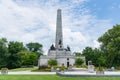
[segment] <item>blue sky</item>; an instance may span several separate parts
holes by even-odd
[[[91,15],[97,15],[95,16],[99,19],[112,19],[114,24],[115,24],[119,23],[120,19],[119,21],[120,17],[119,15],[120,13],[120,0],[89,0],[86,4],[85,2],[85,6],[90,9],[91,13],[93,14]]]
[[[90,46],[94,48],[99,47],[99,43],[97,41],[98,37],[99,37],[109,29],[113,27],[112,26],[120,23],[120,15],[119,17],[120,11],[120,0],[0,0],[0,39],[1,37],[5,37],[10,41],[20,41],[24,42],[24,44],[31,42],[38,42],[43,44],[44,53],[47,54],[47,52],[52,43],[54,44],[55,40],[56,20],[56,16],[57,10],[58,8],[62,9],[63,32],[64,44],[65,48],[68,44],[71,48],[72,52],[77,51],[82,51],[86,46]]]

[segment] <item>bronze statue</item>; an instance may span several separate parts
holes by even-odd
[[[55,50],[55,48],[53,44],[52,44],[50,48],[50,50]]]
[[[67,51],[71,51],[69,46],[67,46]]]

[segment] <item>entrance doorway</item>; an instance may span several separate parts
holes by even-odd
[[[67,58],[67,67],[69,67],[69,58]]]

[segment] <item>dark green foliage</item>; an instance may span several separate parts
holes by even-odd
[[[73,54],[76,56],[81,56],[83,55],[79,52],[74,52]]]
[[[87,48],[83,49],[82,54],[85,56],[86,64],[88,64],[88,61],[92,61],[93,57],[94,57],[93,53],[94,53],[92,48],[90,47],[85,47]]]
[[[11,41],[13,42],[9,42],[8,46],[8,50],[10,54],[8,58],[8,63],[7,67],[11,69],[12,68],[16,68],[21,67],[21,63],[20,58],[17,54],[19,52],[23,50],[25,50],[25,49],[22,42],[15,42]]]
[[[16,54],[20,57],[21,65],[24,66],[31,66],[34,65],[32,66],[37,65],[38,59],[38,57],[36,53],[28,51],[22,51]]]
[[[36,43],[31,43],[33,42],[26,44],[27,47],[29,51],[34,52],[41,54],[43,53],[42,46],[43,48],[42,44]]]
[[[108,67],[115,66],[120,66],[120,25],[115,25],[117,26],[113,26],[113,28],[108,30],[107,32],[100,37],[99,38],[98,40],[101,44],[101,51],[103,52],[106,59],[106,64]]]
[[[15,54],[23,50],[25,50],[25,47],[24,47],[22,42],[19,42],[15,41],[17,42],[12,41],[10,43],[9,41],[8,48],[8,49],[11,54]]]
[[[81,65],[84,63],[84,60],[80,58],[78,58],[75,60],[75,64],[80,66]]]
[[[39,57],[42,55],[43,55],[43,51],[42,48],[43,48],[42,44],[36,42],[36,43],[31,42],[31,43],[26,44],[27,47],[30,52],[32,52],[36,53],[37,57],[36,60],[37,58],[37,60],[34,65],[36,65],[37,67]]]
[[[94,49],[93,50],[93,57],[92,61],[95,66],[101,66],[99,65],[104,66],[105,66],[105,61],[106,61],[104,56],[101,50],[100,50],[96,48]]]
[[[82,51],[84,52],[82,52],[86,59],[86,65],[89,60],[92,61],[95,66],[99,66],[99,65],[108,67],[115,66],[116,66],[116,67],[120,65],[120,25],[115,25],[117,26],[113,26],[113,28],[108,30],[107,32],[100,37],[99,38],[98,40],[101,44],[100,49],[92,49],[91,47],[87,47]]]
[[[53,66],[57,65],[57,60],[51,59],[49,60],[48,61],[48,65]]]
[[[7,45],[7,41],[6,38],[2,38],[1,40],[0,38],[0,68],[8,66],[7,65],[7,61],[8,53],[8,49],[6,43]]]
[[[90,47],[86,47],[83,51],[83,55],[85,56],[86,60],[86,64],[88,64],[88,61],[92,61],[93,65],[97,66],[102,65],[100,66],[105,66],[105,61],[106,61],[104,56],[102,52],[103,51],[101,51],[98,49],[97,48],[93,49]]]
[[[35,64],[35,67],[38,63],[38,59],[40,55],[41,55],[43,51],[42,50],[42,44],[36,43],[32,43],[28,44],[28,46],[31,51],[28,51],[24,46],[22,42],[16,42],[18,41],[14,42],[14,41],[7,42],[7,39],[5,38],[1,38],[0,41],[0,68],[6,67],[10,69],[17,68],[25,66],[34,66]],[[32,45],[32,46],[29,45],[33,44]]]

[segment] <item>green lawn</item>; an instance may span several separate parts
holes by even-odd
[[[89,77],[61,77],[54,75],[0,75],[0,80],[120,80],[120,78],[118,78],[112,77],[114,78],[108,77],[91,77],[93,78]]]
[[[39,69],[35,67],[36,68],[19,68],[13,69],[9,69],[9,73],[10,72],[23,71],[30,70],[30,71]]]

